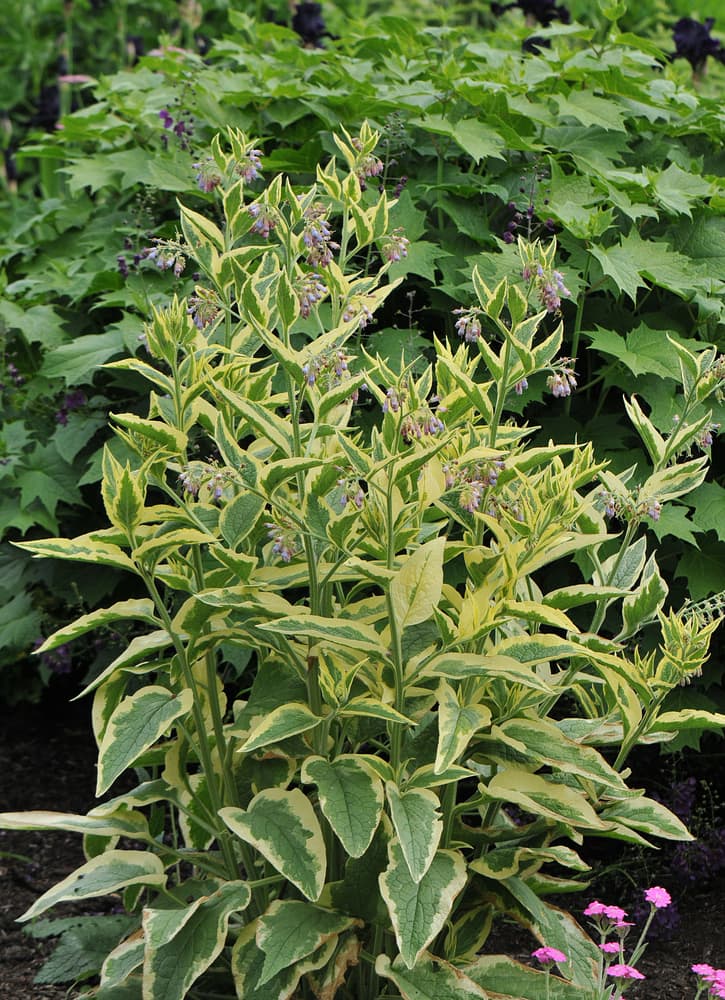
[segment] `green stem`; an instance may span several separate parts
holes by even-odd
[[[640,735],[649,728],[650,723],[657,713],[668,691],[664,691],[657,696],[643,714],[638,724],[622,745],[613,766],[615,770],[619,770],[624,764],[633,747],[637,745]]]
[[[582,323],[583,316],[587,295],[586,287],[581,293],[577,301],[577,304],[571,343],[571,358],[576,359],[578,354]],[[583,283],[587,283],[591,258],[588,254],[587,257],[582,277]],[[571,395],[565,400],[565,410],[568,417],[571,405]]]
[[[217,815],[222,806],[222,801],[208,741],[206,737],[206,726],[201,705],[201,699],[197,683],[187,657],[187,651],[180,637],[175,630],[170,616],[153,578],[147,571],[141,569],[141,576],[153,600],[164,627],[174,646],[186,685],[193,694],[192,713],[197,733],[199,757],[206,780],[213,812]],[[215,832],[220,845],[230,879],[235,880],[238,876],[238,869],[232,845],[230,832],[223,827]]]
[[[494,412],[489,429],[489,443],[491,448],[495,447],[496,437],[502,414],[505,400],[508,390],[508,378],[511,361],[511,339],[508,331],[503,328],[505,332],[505,343],[503,359],[503,370],[501,379],[497,381],[497,394]]]
[[[394,677],[394,708],[404,714],[405,702],[405,684],[401,634],[398,625],[390,588],[388,588],[385,595],[388,621],[390,630]],[[394,464],[388,469],[388,480],[386,498],[387,542],[387,568],[393,570],[395,563],[395,533],[393,499],[394,477]],[[403,730],[401,723],[388,723],[391,747],[391,763],[396,772],[401,763]]]

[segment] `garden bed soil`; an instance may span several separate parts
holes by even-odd
[[[0,730],[0,811],[34,809],[84,812],[92,806],[95,777],[95,754],[86,705],[67,706],[66,692],[47,697],[43,705],[3,708],[4,722]],[[0,831],[0,1000],[60,1000],[69,996],[67,987],[37,984],[33,981],[52,947],[52,940],[34,940],[14,921],[36,898],[83,862],[80,835],[61,833]],[[692,963],[703,962],[725,968],[725,873],[678,899],[681,919],[673,936],[667,941],[653,942],[638,966],[648,979],[627,989],[628,1000],[690,1000],[694,995],[695,978],[689,970]],[[494,935],[495,950],[508,953],[525,962],[536,943],[514,926],[503,923]]]

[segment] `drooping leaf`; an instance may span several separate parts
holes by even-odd
[[[392,819],[398,838],[398,842],[412,879],[416,883],[422,879],[429,867],[437,850],[443,826],[439,810],[440,804],[437,796],[432,790],[419,788],[401,791],[394,782],[387,782],[385,787]]]
[[[473,964],[464,966],[462,971],[490,995],[514,996],[519,1000],[539,1000],[546,992],[546,975],[544,971],[520,963],[505,955],[482,955]],[[565,981],[554,973],[549,979],[549,989],[552,1000],[596,1000],[598,994],[593,990],[580,983],[575,984]]]
[[[480,1000],[487,1000],[488,994],[460,969],[439,959],[434,962],[429,959],[423,959],[415,963],[413,967],[408,966],[398,958],[391,962],[387,955],[381,953],[376,960],[375,971],[378,976],[392,981],[404,1000],[462,1000],[467,997],[474,997]],[[501,993],[501,999],[505,1000],[505,995]]]
[[[485,793],[497,800],[515,803],[526,811],[536,815],[543,815],[560,822],[591,829],[600,829],[604,825],[583,794],[565,785],[554,782],[536,774],[531,774],[519,768],[508,768],[498,772],[488,783]]]
[[[133,562],[119,546],[98,540],[88,534],[71,539],[55,538],[48,538],[38,541],[17,543],[20,547],[32,552],[36,556],[88,562],[99,565],[108,565],[117,568],[135,570]]]
[[[303,767],[301,776],[303,781],[317,784],[321,810],[350,857],[357,858],[364,854],[371,842],[380,820],[384,797],[382,783],[370,768],[353,755],[343,755],[330,762],[321,757],[308,758]]]
[[[99,749],[97,784],[96,794],[100,796],[110,787],[119,775],[166,732],[173,722],[190,711],[193,703],[193,694],[188,688],[176,696],[169,690],[157,685],[151,685],[143,688],[121,702],[112,714],[106,727],[102,743]]]
[[[518,741],[525,746],[525,753],[529,759],[564,772],[578,775],[586,779],[622,791],[624,784],[621,775],[609,765],[603,757],[593,748],[568,739],[554,723],[545,719],[514,718],[501,723],[500,731],[512,739]]]
[[[273,623],[259,625],[260,629],[280,632],[286,635],[316,639],[335,645],[336,644],[361,650],[379,651],[382,646],[375,630],[362,623],[345,620],[330,619],[314,615],[300,615],[278,618]]]
[[[335,950],[335,939],[331,938],[320,947],[317,951],[296,963],[281,970],[263,985],[260,982],[266,954],[258,947],[255,937],[258,929],[259,921],[255,920],[242,929],[232,949],[232,973],[238,997],[242,997],[246,1000],[290,1000],[294,994],[302,976],[308,972],[319,969],[328,962]]]
[[[600,815],[601,821],[616,823],[650,835],[672,840],[687,841],[694,839],[680,820],[662,804],[644,796],[635,798],[623,799],[604,809]]]
[[[144,994],[159,1000],[175,1000],[186,995],[191,986],[219,955],[226,941],[228,922],[232,913],[243,911],[249,903],[252,894],[245,882],[225,882],[208,895],[200,897],[181,909],[145,909],[143,919],[145,942],[143,977]]]
[[[101,815],[86,815],[37,810],[0,813],[0,829],[33,830],[63,830],[97,836],[123,836],[135,839],[144,839],[148,836],[147,821],[141,813],[127,809],[119,809],[118,811],[105,813]]]
[[[245,752],[249,752],[276,743],[293,735],[308,731],[314,728],[322,722],[321,717],[317,715],[305,704],[301,702],[292,702],[278,707],[257,721],[248,738],[240,749]]]
[[[259,919],[255,942],[265,954],[264,963],[258,982],[260,987],[273,979],[279,972],[315,952],[330,940],[359,922],[352,918],[300,900],[275,900]]]
[[[455,898],[466,883],[466,865],[463,856],[458,851],[446,850],[437,851],[425,874],[419,882],[413,881],[398,841],[394,840],[389,843],[389,866],[380,876],[380,888],[388,909],[402,960],[408,969],[414,968],[423,951],[442,928],[451,910]]]
[[[301,790],[266,789],[260,792],[251,801],[246,811],[232,807],[224,807],[218,814],[233,833],[256,848],[274,868],[287,878],[311,901],[317,901],[325,882],[326,858],[324,840],[317,818],[310,802]]]
[[[501,882],[490,883],[485,895],[496,901],[496,907],[511,915],[519,923],[528,928],[541,943],[551,946],[564,953],[568,960],[559,967],[559,971],[581,990],[589,990],[598,981],[601,955],[597,946],[570,914],[539,898],[530,886],[521,878],[513,876]],[[480,981],[476,969],[477,963],[464,967],[468,975],[476,981]],[[484,965],[484,976],[489,972]]]
[[[151,599],[133,599],[125,601],[120,601],[107,608],[101,608],[80,617],[70,624],[58,630],[48,637],[36,651],[39,654],[56,648],[94,629],[105,625],[110,622],[122,620],[139,620],[156,625],[160,624],[154,616],[155,607]]]
[[[110,850],[90,860],[42,895],[29,909],[18,918],[22,921],[29,920],[62,901],[73,901],[107,895],[129,885],[145,885],[154,886],[163,885],[166,880],[163,864],[159,857],[149,851],[129,850]]]
[[[139,931],[119,943],[113,950],[107,953],[101,967],[100,976],[100,990],[108,991],[125,983],[129,976],[142,965],[144,954],[144,941],[142,931]]]

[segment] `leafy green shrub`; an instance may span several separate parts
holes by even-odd
[[[130,572],[148,594],[86,615],[45,641],[46,652],[111,621],[141,621],[144,629],[90,685],[99,755],[97,793],[105,795],[128,768],[135,767],[140,784],[81,815],[6,812],[0,819],[5,828],[61,828],[84,833],[87,862],[28,909],[26,921],[60,902],[119,892],[139,927],[107,955],[95,994],[98,998],[193,996],[195,987],[245,997],[333,996],[342,986],[350,997],[480,995],[506,978],[517,995],[536,995],[544,974],[482,952],[495,914],[505,910],[568,956],[560,996],[586,998],[600,956],[596,945],[569,915],[544,898],[578,889],[587,866],[576,849],[591,834],[646,845],[648,837],[689,838],[677,816],[626,783],[625,759],[637,742],[664,742],[683,727],[723,725],[725,716],[661,710],[665,696],[702,669],[714,627],[695,614],[662,613],[668,589],[640,531],[664,503],[699,486],[707,461],[682,454],[710,418],[694,411],[718,393],[725,377],[722,358],[676,345],[684,386],[683,419],[671,438],[662,439],[632,397],[625,407],[651,458],[651,471],[639,486],[606,470],[589,444],[530,444],[531,429],[509,416],[527,381],[544,378],[558,406],[576,382],[548,286],[563,290],[553,244],[520,242],[522,277],[489,287],[474,267],[475,304],[458,310],[463,343],[436,338],[433,365],[399,371],[365,350],[363,330],[399,285],[393,271],[408,250],[388,196],[360,183],[379,173],[375,134],[365,125],[358,136],[334,139],[346,165],[321,164],[313,187],[298,189],[279,175],[251,199],[247,187],[260,168],[257,146],[231,128],[203,166],[224,223],[181,205],[181,234],[157,253],[193,259],[200,275],[193,296],[156,309],[144,332],[147,355],[110,363],[111,370],[137,373],[150,384],[147,414],[115,413],[116,441],[104,450],[102,495],[110,526],[75,537],[23,543],[25,551]],[[627,526],[621,537],[606,530],[612,507]],[[642,630],[659,622],[658,646],[647,648]]]
[[[356,128],[365,117],[380,126],[383,174],[369,181],[399,195],[391,220],[411,238],[408,256],[392,265],[391,274],[405,278],[364,334],[369,351],[387,357],[395,370],[431,355],[434,333],[454,330],[451,310],[470,298],[472,263],[491,288],[521,268],[515,238],[556,235],[571,297],[562,299],[568,355],[578,357],[580,391],[566,402],[566,416],[546,405],[545,378],[533,380],[527,396],[530,418],[543,427],[538,440],[590,440],[618,473],[637,461],[641,483],[648,460],[620,405],[621,393],[636,394],[659,434],[669,436],[677,413],[678,342],[696,352],[704,342],[722,347],[722,121],[717,89],[723,70],[717,63],[696,91],[686,62],[666,63],[661,49],[611,23],[552,25],[542,31],[552,47],[522,56],[520,45],[530,32],[518,11],[477,28],[431,25],[436,11],[423,4],[413,18],[376,14],[355,21],[335,7],[326,11],[334,35],[323,49],[303,49],[293,31],[231,11],[229,28],[204,57],[163,47],[132,69],[99,78],[91,103],[63,119],[64,129],[26,144],[20,154],[22,184],[4,212],[4,289],[0,315],[5,332],[6,390],[3,394],[3,496],[0,529],[5,540],[47,532],[73,533],[79,519],[102,518],[92,499],[100,468],[104,412],[137,409],[141,384],[136,372],[99,370],[99,364],[136,349],[138,320],[172,291],[192,295],[193,278],[157,271],[147,257],[155,238],[174,240],[177,195],[197,211],[212,198],[196,187],[196,169],[214,132],[230,124],[273,140],[270,167],[308,184],[322,154],[333,151],[327,134],[341,120]],[[4,543],[2,600],[14,602],[0,633],[0,664],[20,663],[37,635],[104,599],[90,582],[36,567]],[[654,529],[670,583],[696,601],[721,588],[724,488],[714,479],[688,495],[687,504],[667,503]],[[57,426],[54,418],[79,391],[89,400]],[[4,665],[5,690],[23,691]],[[713,424],[723,423],[722,405],[712,400]],[[108,573],[107,586],[124,586],[120,578]],[[54,596],[74,592],[72,607]],[[14,385],[9,363],[25,384]]]

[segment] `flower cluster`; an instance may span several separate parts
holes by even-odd
[[[272,555],[279,557],[284,563],[289,563],[298,550],[296,535],[292,529],[289,523],[285,521],[281,524],[273,522],[266,522],[267,534],[269,539],[273,541],[272,548]]]
[[[715,18],[707,18],[703,24],[690,17],[682,17],[674,24],[673,39],[676,49],[671,58],[685,58],[690,64],[694,72],[698,74],[704,70],[709,55],[721,62],[725,63],[725,48],[719,40],[712,37],[710,33],[714,24]]]
[[[407,388],[404,384],[400,389],[391,387],[386,390],[385,399],[382,406],[383,414],[388,412],[397,413],[407,398]]]
[[[248,208],[249,215],[255,220],[251,231],[261,236],[265,239],[269,237],[271,230],[276,226],[276,220],[270,207],[257,203],[253,203]]]
[[[705,963],[691,965],[691,970],[699,977],[698,990],[696,998],[697,999],[706,988],[708,997],[725,998],[725,969],[716,969]]]
[[[410,242],[405,236],[402,228],[396,228],[391,234],[384,239],[382,251],[384,257],[389,261],[394,262],[398,262],[408,256],[408,247]]]
[[[185,269],[187,262],[179,242],[155,239],[153,248],[144,250],[142,257],[153,262],[161,271],[172,270],[176,277],[180,277]]]
[[[433,411],[431,407],[427,406],[414,413],[405,415],[402,420],[400,428],[401,437],[406,444],[410,444],[414,440],[430,435],[434,435],[445,431],[445,424]]]
[[[531,281],[535,284],[540,302],[548,312],[557,312],[561,305],[561,296],[570,297],[571,293],[565,284],[562,273],[555,269],[544,268],[539,262],[533,265],[526,264],[522,272],[522,277],[527,281]]]
[[[355,171],[363,189],[365,189],[365,179],[378,176],[382,174],[384,170],[384,165],[382,161],[371,153],[366,154],[361,154],[355,167]],[[352,144],[357,150],[362,151],[362,144],[359,138],[356,137],[352,138]]]
[[[720,428],[720,423],[712,423],[702,431],[696,442],[699,448],[704,451],[712,447],[714,440],[714,435],[717,435]]]
[[[350,503],[359,510],[362,509],[366,495],[359,480],[355,477],[342,477],[337,480],[337,486],[342,490],[339,500],[341,508],[345,508]]]
[[[25,383],[25,379],[13,362],[8,362],[6,368],[8,374],[14,386],[20,387]]]
[[[296,284],[296,290],[300,306],[300,311],[303,318],[308,318],[313,308],[327,293],[328,289],[322,281],[319,274],[315,273],[311,273],[303,276]]]
[[[243,158],[235,161],[233,170],[236,174],[241,177],[244,182],[248,183],[261,177],[261,173],[262,165],[261,161],[262,151],[256,148],[252,148],[248,150]]]
[[[332,240],[332,232],[326,217],[326,207],[318,202],[310,206],[305,212],[305,225],[302,235],[302,240],[307,250],[307,264],[313,267],[325,267],[333,260],[333,251],[339,249],[339,244]]]
[[[315,47],[320,47],[322,37],[328,34],[322,12],[321,3],[305,1],[295,5],[294,13],[291,24],[293,30],[299,35],[306,46]]]
[[[202,462],[193,462],[185,466],[179,476],[179,483],[183,491],[187,496],[208,501],[220,501],[223,497],[225,487],[230,483],[230,477],[226,471]]]
[[[354,295],[343,311],[342,318],[343,322],[349,322],[353,320],[357,320],[358,328],[362,330],[370,323],[373,317],[373,313],[366,301],[366,297],[362,295]]]
[[[221,305],[215,291],[197,286],[194,294],[188,301],[187,313],[199,330],[203,330],[215,320],[221,311]]]
[[[603,514],[609,519],[614,518],[625,521],[642,520],[645,516],[655,522],[659,521],[662,510],[662,503],[655,498],[641,498],[638,494],[635,498],[631,494],[623,495],[618,495],[610,491],[603,490],[598,493],[603,505]]]
[[[55,416],[56,423],[62,426],[68,425],[68,414],[73,411],[81,408],[86,405],[88,401],[85,393],[82,390],[76,389],[65,394],[63,401]]]
[[[476,308],[467,309],[460,307],[453,310],[453,313],[459,317],[455,324],[455,328],[459,337],[470,343],[475,342],[481,335],[482,328],[479,318],[480,310]]]
[[[535,21],[547,28],[556,18],[565,24],[569,24],[571,17],[569,10],[564,5],[558,5],[552,0],[516,0],[516,2],[501,5],[495,2],[491,4],[491,11],[494,15],[498,16],[511,9],[520,8],[529,22]]]
[[[574,359],[568,358],[562,358],[553,374],[547,377],[546,383],[555,398],[562,398],[570,396],[572,389],[577,388],[577,381],[575,375],[575,371],[573,367]]]
[[[504,460],[495,459],[458,468],[457,463],[448,463],[443,468],[447,489],[457,488],[459,492],[459,505],[462,510],[472,513],[480,509],[482,501],[487,491],[497,485],[500,472],[505,468]],[[486,511],[493,516],[497,513],[495,504]]]
[[[548,966],[555,964],[562,964],[568,961],[567,955],[555,948],[547,946],[542,946],[531,953],[534,958],[542,964]]]
[[[323,392],[331,389],[341,384],[349,375],[349,364],[350,357],[341,347],[333,350],[316,355],[302,366],[303,375],[308,386],[313,386],[323,379]]]
[[[191,138],[194,132],[194,123],[193,116],[188,112],[182,112],[176,120],[167,108],[163,108],[158,114],[164,129],[172,132],[180,142],[181,149],[188,150]],[[164,148],[168,148],[168,137],[164,134],[161,138]]]
[[[208,157],[192,165],[197,172],[195,179],[200,190],[205,193],[210,193],[221,184],[223,178],[223,174],[213,158]]]
[[[40,662],[48,671],[57,675],[65,675],[70,673],[72,669],[72,656],[70,644],[65,643],[53,649],[40,654]],[[34,642],[34,649],[38,649],[43,644],[44,640],[41,636]]]

